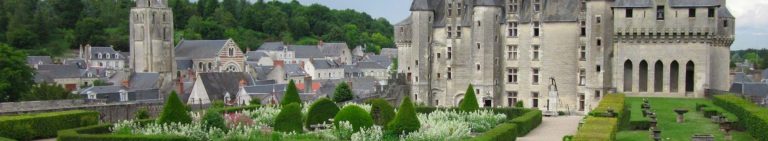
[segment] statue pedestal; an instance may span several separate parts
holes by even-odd
[[[559,115],[558,110],[559,103],[558,98],[558,92],[555,90],[551,90],[549,93],[546,105],[546,109],[545,109],[543,114],[547,116],[557,116]]]

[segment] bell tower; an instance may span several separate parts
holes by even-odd
[[[172,81],[175,77],[176,69],[173,40],[173,14],[171,9],[167,5],[167,0],[136,0],[136,7],[131,9],[130,18],[130,60],[130,67],[133,72],[142,73],[159,73],[162,81]],[[165,82],[161,82],[163,85]]]

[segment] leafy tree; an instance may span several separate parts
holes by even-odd
[[[106,40],[106,36],[102,29],[104,24],[100,19],[88,17],[77,22],[75,30],[76,34],[76,42],[86,44],[91,44],[104,43]]]
[[[333,100],[336,102],[343,102],[351,100],[354,98],[354,95],[351,89],[348,84],[349,83],[343,82],[341,83],[339,83],[337,87],[335,89],[333,96]]]
[[[31,88],[34,83],[33,78],[33,69],[26,65],[26,56],[24,53],[15,50],[11,47],[7,45],[0,43],[0,64],[0,85],[0,102],[15,102],[21,100],[21,94],[28,92]]]
[[[755,68],[758,69],[758,64],[761,64],[762,59],[760,57],[758,54],[759,53],[754,52],[750,52],[746,54],[745,54],[744,58],[750,62],[756,65]]]
[[[293,80],[291,80],[287,86],[285,93],[284,92],[284,97],[280,104],[283,106],[285,106],[292,103],[296,103],[300,105],[302,104],[297,88]]]
[[[419,129],[421,125],[416,114],[414,106],[410,99],[410,97],[406,97],[401,103],[400,108],[399,106],[398,112],[393,121],[388,124],[387,129],[394,132],[396,134],[406,134],[415,131]]]
[[[394,119],[395,114],[396,114],[393,107],[391,106],[389,102],[381,98],[377,98],[369,101],[371,105],[371,110],[370,114],[374,121],[374,124],[378,125],[385,126],[393,119]]]
[[[160,123],[166,124],[167,123],[191,123],[192,119],[189,114],[184,104],[183,104],[178,96],[175,91],[172,91],[169,97],[167,98],[163,108],[163,110],[158,119],[157,122]]]
[[[354,105],[346,105],[348,106],[344,106],[334,118],[334,125],[338,127],[340,122],[345,121],[349,122],[352,126],[354,131],[358,131],[363,128],[367,128],[372,126],[373,124],[373,120],[369,113],[362,108],[358,106]]]
[[[326,123],[330,123],[329,119],[332,119],[339,111],[340,110],[338,106],[334,102],[329,99],[325,98],[321,98],[316,101],[312,104],[308,110],[307,117],[305,125],[307,128],[311,129],[311,125],[321,124]]]
[[[475,91],[473,87],[474,86],[470,84],[467,89],[463,99],[462,100],[459,105],[460,110],[465,111],[474,111],[480,108],[476,98]]]
[[[292,103],[282,107],[280,112],[275,119],[275,123],[274,127],[275,131],[284,132],[295,132],[299,133],[303,132],[303,128],[302,124],[303,123],[296,119],[303,119],[303,117],[301,111],[301,106],[297,103]]]
[[[61,86],[54,83],[49,83],[43,82],[45,83],[40,83],[33,86],[30,91],[21,96],[21,100],[24,101],[32,101],[49,100],[53,100],[72,99],[81,98],[77,95],[73,94],[65,89]]]
[[[226,122],[221,113],[220,114],[221,111],[217,109],[210,109],[206,111],[202,118],[202,122],[205,127],[209,129],[214,128],[222,129],[223,130],[227,130]]]

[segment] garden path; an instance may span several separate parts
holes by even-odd
[[[577,130],[579,122],[584,116],[559,116],[557,117],[543,117],[542,123],[535,129],[523,137],[518,137],[517,140],[520,141],[561,141],[563,136],[568,135],[574,135]]]

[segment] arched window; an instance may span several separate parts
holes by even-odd
[[[102,54],[100,53],[97,54],[97,59],[102,59]]]
[[[626,60],[624,64],[624,81],[624,92],[631,92],[633,83],[632,84],[633,78],[633,66],[632,61],[628,60]]]
[[[112,56],[108,53],[106,54],[104,54],[106,58],[106,59],[110,59],[111,57]]]
[[[662,92],[663,90],[663,86],[664,66],[663,64],[660,60],[656,62],[654,66],[654,92]]]
[[[642,60],[639,65],[639,91],[642,92],[647,92],[648,86],[648,63],[644,60]]]
[[[679,64],[677,61],[673,61],[670,66],[670,83],[669,81],[670,88],[670,92],[678,92],[679,82]]]
[[[686,63],[685,80],[685,91],[688,92],[693,92],[695,88],[694,86],[695,86],[695,64],[691,61],[690,61]]]
[[[204,67],[204,66],[202,62],[200,62],[199,61],[198,66],[199,71],[202,71]]]
[[[234,49],[233,48],[229,48],[228,51],[228,55],[231,57],[235,56],[234,55]]]
[[[211,67],[213,67],[211,62],[209,62],[208,65],[208,71],[212,70],[213,68]]]

